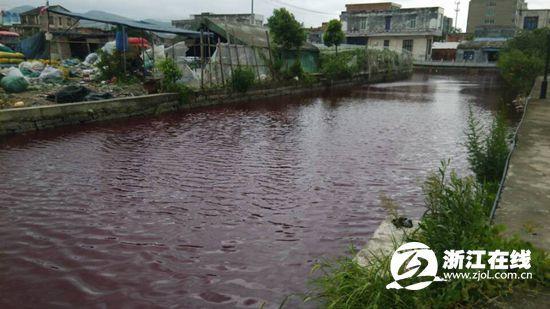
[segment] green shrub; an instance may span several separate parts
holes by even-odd
[[[237,67],[233,72],[232,79],[232,83],[231,83],[233,90],[243,93],[247,92],[255,83],[255,74],[253,70],[249,68],[245,67]]]
[[[180,100],[183,103],[187,102],[192,92],[191,87],[190,89],[187,85],[180,83],[176,83],[169,85],[165,90],[166,92],[179,94]]]
[[[353,56],[349,53],[343,53],[343,52],[337,55],[323,55],[321,58],[321,71],[324,76],[329,80],[334,81],[334,80],[347,79],[352,77],[356,71],[356,67],[353,62]]]
[[[315,299],[328,308],[424,308],[487,307],[516,290],[549,287],[546,275],[550,269],[550,260],[544,251],[516,238],[505,238],[501,236],[501,227],[491,225],[485,211],[486,190],[471,177],[460,178],[453,172],[447,172],[448,163],[443,163],[438,172],[429,176],[425,186],[426,200],[428,211],[419,224],[419,229],[410,234],[405,241],[412,242],[422,242],[435,251],[437,256],[442,256],[443,251],[449,249],[474,249],[511,251],[516,250],[531,250],[531,267],[529,271],[533,273],[533,280],[472,280],[460,279],[444,282],[435,282],[428,288],[416,291],[408,291],[385,288],[392,281],[390,270],[391,254],[374,255],[367,267],[360,266],[350,257],[345,257],[334,260],[324,260],[313,267],[312,271],[322,273],[319,277],[313,279],[312,284],[315,290],[308,299]],[[463,270],[467,272],[476,272],[476,270]],[[440,268],[439,277],[444,272]],[[492,276],[497,272],[490,270]],[[357,253],[352,251],[351,257]]]
[[[534,83],[536,77],[543,74],[545,57],[548,43],[548,37],[550,34],[550,28],[544,28],[531,31],[522,32],[512,39],[508,41],[506,47],[500,52],[498,64],[503,78],[511,88],[521,95],[525,95],[529,93]]]
[[[488,183],[499,183],[502,177],[508,155],[510,150],[508,140],[509,133],[505,118],[502,112],[497,114],[491,125],[489,132],[485,133],[483,127],[475,116],[471,106],[469,107],[468,128],[466,132],[467,141],[466,143],[468,154],[468,159],[472,170],[476,175],[478,182],[483,184]]]
[[[128,78],[124,73],[124,66],[122,58],[120,53],[116,51],[112,54],[106,53],[99,49],[98,54],[99,57],[96,65],[99,71],[99,78],[102,80],[110,80],[116,78],[119,82]]]
[[[311,86],[318,82],[318,78],[315,75],[307,73],[304,73],[302,80],[301,80],[304,86]]]
[[[297,78],[300,80],[302,80],[304,76],[304,72],[300,61],[296,60],[289,68],[284,74],[286,79],[288,80],[292,79]]]
[[[161,82],[161,87],[163,91],[167,92],[171,92],[177,88],[176,83],[183,75],[181,71],[177,66],[174,60],[170,59],[171,58],[167,58],[157,63],[157,67],[162,74],[163,78]]]
[[[544,60],[540,57],[527,54],[517,49],[513,49],[500,55],[498,64],[501,69],[501,75],[508,85],[512,87],[518,94],[527,95],[530,91],[537,76],[543,74],[542,69],[544,66]]]

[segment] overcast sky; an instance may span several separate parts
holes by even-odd
[[[251,0],[51,0],[50,5],[59,4],[74,12],[85,12],[91,10],[101,10],[135,19],[143,19],[152,18],[166,21],[186,18],[191,14],[195,14],[203,12],[224,13],[248,13],[251,9]],[[255,12],[262,15],[266,18],[270,16],[274,8],[286,7],[306,26],[319,26],[322,22],[338,17],[340,12],[345,10],[345,3],[371,3],[388,1],[390,0],[350,0],[346,1],[336,0],[255,0]],[[392,1],[401,4],[404,8],[411,7],[440,6],[444,8],[446,16],[455,18],[455,0],[442,0],[438,1],[422,0],[394,0]],[[45,0],[0,0],[0,9],[7,9],[26,4],[37,6],[45,4]],[[468,11],[468,0],[461,0],[458,22],[459,28],[465,29]],[[542,8],[550,8],[550,2],[546,0],[528,0],[529,8],[533,9]]]

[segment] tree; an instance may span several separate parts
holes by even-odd
[[[338,19],[334,19],[329,22],[327,28],[323,36],[324,44],[328,47],[335,46],[335,52],[338,53],[338,46],[345,41],[345,35],[342,29],[342,24]]]
[[[273,15],[268,20],[268,26],[274,42],[285,50],[289,50],[293,48],[300,49],[306,39],[306,32],[300,23],[295,19],[294,15],[284,8],[283,8],[273,10]]]
[[[508,41],[504,49],[500,52],[498,64],[502,76],[512,89],[521,94],[525,95],[529,93],[536,77],[543,74],[545,56],[548,42],[548,37],[550,34],[550,29],[544,28],[519,33],[516,37]]]

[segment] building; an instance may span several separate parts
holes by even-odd
[[[434,42],[432,46],[432,60],[437,61],[455,61],[456,58],[457,48],[460,43],[458,42]]]
[[[314,44],[324,44],[324,38],[323,40],[324,32],[325,32],[328,25],[328,23],[324,22],[323,22],[321,27],[312,27],[307,30],[307,42]]]
[[[20,14],[20,24],[15,26],[16,31],[24,37],[32,36],[40,32],[45,32],[49,30],[51,32],[66,29],[72,26],[78,26],[78,20],[68,17],[52,13],[48,14],[44,9],[44,7],[38,7]],[[68,12],[70,12],[63,7],[58,5],[51,6],[49,7]]]
[[[495,63],[498,59],[499,53],[501,49],[505,46],[507,40],[476,40],[472,41],[468,41],[464,42],[458,45],[456,55],[456,61],[459,62],[492,63]]]
[[[263,26],[264,16],[257,14],[219,14],[204,12],[205,13],[190,15],[191,19],[179,20],[175,20],[171,22],[174,27],[185,29],[190,29],[194,28],[194,24],[199,23],[205,18],[225,22],[236,24],[252,24],[256,26]]]
[[[521,28],[521,12],[527,9],[527,3],[523,0],[470,0],[467,27],[467,33],[474,33],[479,26],[503,26]]]
[[[107,31],[91,28],[81,27],[78,19],[68,16],[46,11],[44,7],[37,7],[20,14],[20,24],[14,26],[15,30],[22,36],[22,45],[30,45],[23,42],[28,41],[32,45],[39,44],[33,42],[43,42],[45,37],[47,42],[50,46],[46,48],[47,55],[42,51],[35,55],[55,59],[65,59],[74,57],[84,59],[88,54],[97,50],[107,42],[113,38],[113,34]],[[50,10],[57,10],[61,13],[70,11],[59,5],[54,5],[49,7]],[[51,33],[46,37],[44,33]]]
[[[20,17],[19,13],[10,11],[5,11],[3,9],[0,13],[0,23],[1,27],[7,30],[12,28],[13,26],[18,25],[21,23]]]
[[[431,46],[435,39],[444,35],[448,30],[449,25],[452,25],[452,20],[444,16],[444,8],[436,7],[412,8],[403,8],[398,4],[390,2],[384,3],[360,4],[346,4],[346,11],[342,12],[340,18],[346,32],[346,44],[367,45],[372,48],[388,48],[394,50],[405,50],[411,52],[414,59],[419,60],[426,60],[431,59]]]
[[[520,21],[521,29],[526,30],[532,30],[546,27],[550,27],[550,9],[545,9],[541,10],[522,10],[520,13]]]

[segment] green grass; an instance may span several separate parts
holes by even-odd
[[[449,162],[443,162],[438,171],[430,175],[424,184],[424,189],[427,211],[419,223],[419,228],[407,236],[406,242],[416,241],[424,243],[434,250],[441,266],[444,250],[451,249],[475,250],[480,249],[489,251],[498,249],[504,251],[527,249],[531,250],[531,264],[532,280],[484,280],[478,281],[461,279],[445,282],[435,282],[423,290],[415,291],[386,289],[386,285],[392,281],[389,271],[390,254],[376,256],[367,267],[362,267],[353,261],[354,251],[348,256],[333,260],[325,260],[314,266],[313,271],[316,276],[312,281],[312,292],[308,300],[314,300],[328,308],[438,308],[461,307],[484,307],[494,303],[517,290],[526,289],[534,290],[549,286],[550,262],[547,253],[518,238],[506,238],[502,236],[503,227],[491,225],[489,215],[497,185],[504,166],[501,160],[508,155],[507,130],[502,119],[497,118],[486,135],[480,125],[471,125],[468,132],[468,149],[475,176],[460,178],[453,170],[449,171]],[[470,122],[474,124],[478,123],[471,114]]]

